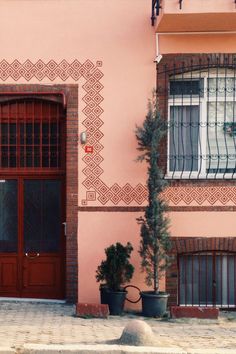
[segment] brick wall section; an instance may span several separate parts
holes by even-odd
[[[168,302],[168,306],[177,305],[178,303],[178,255],[185,253],[190,253],[202,251],[215,251],[236,252],[236,237],[226,238],[228,237],[212,237],[208,238],[194,237],[172,237],[172,245],[173,245],[171,253],[173,257],[173,261],[171,267],[167,270],[166,279],[166,290],[170,295]]]
[[[66,247],[66,299],[70,302],[77,302],[78,292],[78,240],[77,242],[78,234],[78,180],[78,85],[66,85],[65,89],[67,94],[67,124],[66,126],[67,130],[66,134],[67,138],[66,161],[66,217],[67,226]]]
[[[77,239],[78,217],[78,85],[74,84],[66,85],[41,85],[32,84],[28,85],[0,85],[0,93],[17,92],[23,93],[44,92],[51,92],[53,96],[57,92],[64,92],[66,99],[66,164],[65,168],[66,182],[66,212],[67,232],[65,250],[66,248],[65,267],[65,297],[68,302],[76,302],[78,295],[78,244]]]

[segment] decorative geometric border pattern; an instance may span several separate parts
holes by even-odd
[[[170,206],[173,205],[201,205],[205,204],[212,205],[218,204],[225,205],[229,203],[235,205],[236,203],[236,186],[216,186],[207,184],[209,185],[205,186],[189,185],[173,187],[169,187],[164,191],[163,196],[168,202]]]
[[[87,205],[89,201],[94,201],[98,200],[103,205],[110,201],[115,205],[122,201],[128,205],[134,201],[140,205],[146,201],[147,193],[145,186],[141,184],[133,187],[128,183],[122,187],[115,183],[109,188],[100,178],[104,171],[100,166],[103,160],[101,153],[103,146],[101,142],[103,135],[100,129],[104,122],[100,118],[103,111],[100,105],[103,100],[100,91],[104,88],[100,81],[103,76],[103,72],[98,68],[102,67],[102,61],[97,61],[95,64],[88,60],[81,64],[76,58],[71,64],[64,60],[58,63],[52,60],[46,63],[40,60],[35,63],[27,59],[23,64],[17,60],[10,63],[3,59],[0,63],[0,78],[3,82],[10,78],[16,81],[23,77],[27,82],[34,78],[41,82],[45,78],[53,81],[58,78],[64,81],[70,78],[76,81],[82,78],[86,80],[82,87],[86,93],[82,98],[85,103],[84,113],[86,118],[82,123],[85,127],[87,131],[87,145],[93,146],[93,154],[85,154],[83,160],[86,166],[83,170],[85,177],[83,184],[87,190],[86,194],[86,198],[82,200],[82,205]]]
[[[93,146],[93,153],[84,155],[83,160],[86,166],[83,170],[85,177],[83,184],[87,190],[86,194],[86,198],[82,200],[82,205],[86,205],[90,202],[99,201],[103,206],[109,202],[116,205],[123,201],[127,205],[135,202],[140,205],[147,201],[147,190],[145,186],[141,184],[133,187],[127,182],[123,187],[116,183],[109,187],[102,181],[101,176],[104,172],[101,166],[103,159],[101,152],[103,149],[101,142],[103,135],[101,129],[103,122],[100,117],[103,111],[100,105],[103,99],[100,93],[103,88],[101,81],[103,74],[101,70],[102,62],[98,60],[95,64],[88,60],[81,64],[76,58],[71,64],[64,60],[59,63],[51,60],[45,64],[41,59],[34,63],[28,60],[21,64],[17,59],[10,63],[5,60],[0,61],[0,80],[5,81],[10,78],[16,81],[23,77],[27,82],[34,78],[41,82],[45,78],[53,81],[58,78],[64,81],[70,78],[76,81],[82,78],[86,80],[82,87],[86,93],[82,98],[85,103],[85,107],[82,111],[86,117],[82,123],[86,127],[88,138],[87,145]],[[236,187],[232,186],[207,186],[201,187],[194,185],[195,186],[171,187],[167,188],[163,195],[168,202],[173,205],[187,205],[194,204],[201,205],[205,203],[213,205],[219,202],[223,205],[230,203],[236,204]]]
[[[40,58],[36,63],[32,63],[30,60],[26,60],[24,63],[20,63],[18,60],[14,60],[12,63],[8,63],[5,59],[0,62],[0,80],[6,81],[9,77],[16,81],[23,77],[26,81],[30,81],[31,79],[36,78],[39,82],[46,78],[52,81],[58,78],[65,82],[68,78],[72,78],[74,81],[78,81],[83,76],[87,81],[93,76],[92,83],[98,80],[99,81],[103,75],[97,67],[102,66],[102,62],[97,60],[96,67],[90,60],[86,60],[84,63],[80,63],[76,58],[72,63],[68,63],[66,60],[62,60],[59,64],[52,60],[45,64]]]

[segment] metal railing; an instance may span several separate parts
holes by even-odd
[[[206,252],[192,253],[179,255],[178,260],[178,304],[184,306],[203,306],[225,308],[236,308],[236,257],[235,253],[225,252],[210,251]]]
[[[157,82],[157,93],[159,108],[167,123],[168,131],[165,144],[160,155],[160,162],[163,167],[166,178],[175,179],[213,179],[217,178],[228,179],[236,178],[236,57],[232,55],[187,59],[181,62],[172,61],[167,64],[158,65]]]
[[[154,26],[156,18],[159,14],[160,6],[160,0],[152,0],[152,4],[151,17],[151,22],[152,26]]]

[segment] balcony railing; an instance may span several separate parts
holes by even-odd
[[[156,17],[159,15],[159,11],[161,7],[160,6],[160,0],[152,0],[152,9],[151,20],[152,26],[154,26]]]

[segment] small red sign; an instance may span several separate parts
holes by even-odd
[[[85,152],[88,153],[93,153],[93,146],[85,146]]]

